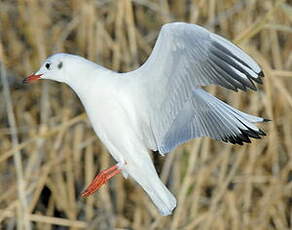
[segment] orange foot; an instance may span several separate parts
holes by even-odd
[[[98,174],[87,188],[83,191],[81,195],[82,197],[86,197],[92,194],[108,181],[111,178],[116,175],[120,173],[121,171],[117,165],[112,166],[112,167],[105,170],[103,170]]]

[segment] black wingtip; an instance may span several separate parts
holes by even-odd
[[[263,122],[268,122],[272,121],[272,120],[264,118],[263,119],[262,123]]]
[[[258,77],[253,77],[249,76],[252,80],[259,84],[263,84],[263,80],[261,79],[265,76],[264,75],[263,71],[262,71],[258,73]]]
[[[265,77],[264,73],[262,72],[264,71],[260,71],[258,75],[260,77]]]
[[[263,130],[259,129],[258,133],[260,134],[258,135],[265,136],[266,136],[266,134]]]
[[[263,71],[261,71],[258,73],[258,77],[256,78],[252,78],[253,80],[259,84],[263,84],[262,77],[263,79],[264,75]]]
[[[251,79],[259,84],[263,84],[263,82],[261,78],[262,77],[257,77],[259,78],[253,78]]]
[[[250,138],[261,139],[261,136],[266,136],[266,134],[263,130],[259,129],[260,130],[254,130],[250,128],[247,127],[247,129],[240,129],[240,133],[238,135],[234,136],[226,136],[223,138],[222,139],[223,141],[229,143],[242,145],[245,143],[251,143],[251,142]]]

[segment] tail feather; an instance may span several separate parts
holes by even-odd
[[[142,172],[140,168],[140,170],[135,170],[135,173],[131,173],[129,174],[133,177],[149,196],[150,198],[158,209],[161,215],[165,216],[173,214],[172,213],[172,212],[176,206],[176,199],[173,195],[162,182],[158,176],[156,172],[150,169],[150,167],[148,171],[145,167],[145,170]]]
[[[159,183],[156,183],[150,186],[151,187],[146,186],[142,186],[148,194],[153,202],[159,210],[160,214],[164,216],[171,215],[176,206],[176,199],[173,195],[159,179]]]

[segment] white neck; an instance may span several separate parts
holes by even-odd
[[[108,76],[114,74],[114,72],[110,70],[96,64],[88,60],[84,59],[83,58],[81,63],[76,63],[75,67],[68,71],[67,76],[65,83],[69,85],[76,93],[80,98],[83,102],[84,101],[84,97],[89,94],[90,94],[91,89],[98,90],[99,87],[103,87],[105,83],[110,81],[111,78]]]

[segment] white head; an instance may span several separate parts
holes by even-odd
[[[66,83],[71,82],[69,78],[73,78],[77,74],[80,78],[80,75],[85,73],[83,68],[89,69],[94,66],[96,68],[96,64],[91,62],[86,59],[79,56],[63,53],[57,53],[47,58],[37,72],[31,75],[24,79],[23,83],[29,83],[41,79],[47,79]]]
[[[32,74],[26,78],[25,78],[23,82],[25,83],[29,83],[40,79],[49,79],[54,80],[60,82],[64,82],[65,70],[65,64],[66,58],[69,54],[59,53],[51,56],[46,59],[40,68],[36,73]]]

